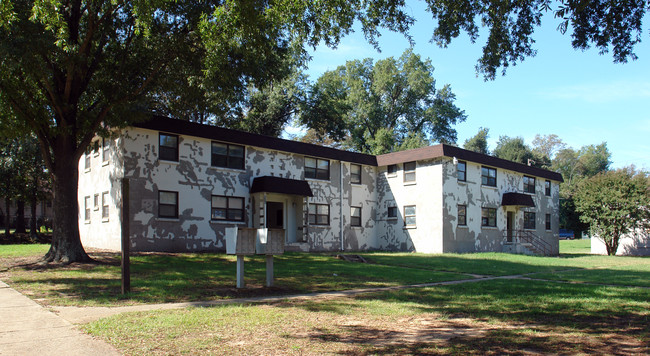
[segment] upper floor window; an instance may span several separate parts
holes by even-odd
[[[325,204],[309,204],[308,213],[308,221],[310,225],[329,225],[329,205]]]
[[[404,222],[405,226],[409,227],[410,226],[416,226],[416,207],[415,205],[411,205],[409,206],[405,206],[404,209]]]
[[[234,197],[220,196],[212,195],[211,214],[211,220],[244,221],[244,197]]]
[[[414,161],[410,162],[405,162],[404,165],[404,182],[414,182],[416,179],[416,163],[417,162]]]
[[[488,167],[482,167],[482,185],[491,186],[497,187],[496,186],[496,179],[497,173],[496,169]]]
[[[172,191],[159,191],[158,210],[158,216],[162,218],[178,218],[178,192]]]
[[[534,194],[535,192],[535,177],[525,176],[523,178],[523,184],[524,192]]]
[[[305,178],[308,178],[324,180],[329,180],[329,160],[313,158],[311,157],[305,157]]]
[[[482,218],[481,222],[482,226],[487,227],[496,227],[496,208],[482,208]]]
[[[536,214],[533,212],[524,212],[524,229],[535,229],[535,222]]]
[[[387,174],[390,175],[395,175],[397,174],[398,166],[396,164],[392,164],[387,166]]]
[[[551,196],[551,181],[547,180],[545,182],[545,195],[547,196]]]
[[[178,161],[178,136],[176,135],[166,134],[160,133],[159,140],[159,158],[163,160],[172,161]]]
[[[387,209],[387,216],[389,219],[392,218],[397,218],[397,207],[395,206],[389,206]]]
[[[103,138],[102,149],[102,162],[107,162],[109,159],[109,154],[110,142],[107,138]]]
[[[466,211],[467,206],[465,205],[458,205],[458,224],[459,226],[463,226],[467,225],[467,219],[466,221],[467,216]]]
[[[457,165],[457,177],[458,181],[466,181],[466,162],[462,161],[459,161]]]
[[[90,146],[86,149],[84,159],[84,169],[86,170],[90,170],[91,164],[91,152],[92,148]]]
[[[361,207],[351,207],[351,226],[361,226]]]
[[[351,164],[351,183],[356,184],[361,184],[361,165],[355,164]]]
[[[229,144],[218,142],[212,142],[211,155],[211,165],[213,166],[237,169],[244,169],[245,161],[245,150],[244,146]]]

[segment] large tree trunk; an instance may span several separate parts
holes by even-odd
[[[10,229],[11,221],[10,206],[11,202],[9,198],[5,198],[5,235],[8,239],[10,236]]]
[[[45,256],[45,261],[67,263],[92,261],[85,251],[80,240],[78,220],[78,160],[74,158],[72,144],[58,146],[59,150],[55,150],[55,166],[52,175],[53,192],[54,196],[53,213],[53,232],[50,250]]]
[[[25,218],[25,204],[23,200],[18,200],[17,203],[16,223],[15,228],[15,233],[19,233],[23,234],[26,233]]]

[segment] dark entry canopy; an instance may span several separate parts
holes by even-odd
[[[307,181],[270,176],[259,177],[254,178],[250,192],[251,193],[265,192],[296,195],[312,197],[313,194]]]
[[[526,194],[514,192],[510,192],[508,193],[504,193],[502,199],[502,206],[521,206],[534,207],[535,205],[531,196]]]

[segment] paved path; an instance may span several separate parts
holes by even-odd
[[[25,356],[32,355],[44,356],[51,355],[72,355],[76,356],[87,355],[101,356],[120,355],[117,351],[111,346],[102,341],[97,340],[79,331],[68,321],[47,310],[35,302],[0,281],[0,356],[17,355]]]

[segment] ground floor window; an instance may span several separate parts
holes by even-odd
[[[459,226],[463,226],[467,225],[466,216],[466,210],[467,206],[465,205],[458,205],[458,224]]]
[[[393,218],[397,218],[397,207],[395,206],[389,206],[387,209],[387,216],[389,219]]]
[[[404,206],[404,220],[405,226],[409,227],[410,226],[416,226],[416,206],[414,205]]]
[[[310,225],[329,225],[329,205],[325,204],[310,204],[309,207],[308,220]]]
[[[159,191],[159,199],[158,216],[162,218],[178,218],[178,192],[170,191]]]
[[[351,207],[351,226],[361,226],[361,207]]]
[[[536,214],[533,212],[524,212],[524,229],[535,229],[535,220]]]
[[[496,227],[496,208],[482,208],[482,226],[489,227]]]
[[[108,219],[109,215],[109,192],[103,192],[102,195],[102,219]]]
[[[85,209],[84,217],[85,221],[90,221],[90,196],[86,196],[84,199],[84,211]]]
[[[244,197],[233,197],[213,195],[212,197],[211,212],[211,220],[237,221],[244,221]]]
[[[551,230],[551,214],[546,214],[545,221],[545,229],[547,230]]]

